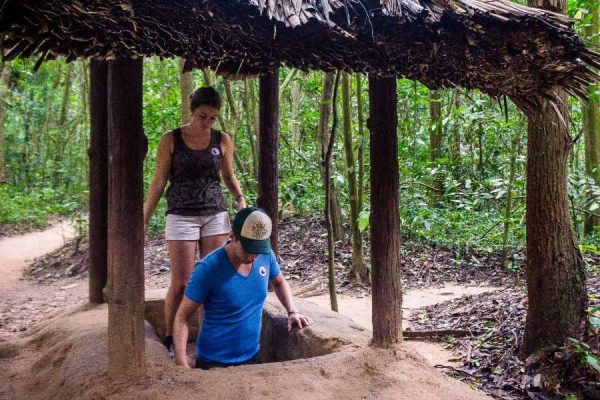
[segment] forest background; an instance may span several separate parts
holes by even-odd
[[[521,266],[525,241],[525,171],[527,118],[506,98],[492,98],[480,92],[456,88],[431,91],[421,83],[398,78],[398,153],[400,169],[400,213],[403,238],[425,244],[446,246],[465,256],[472,250],[503,254],[502,261],[508,269]],[[67,62],[63,59],[46,62],[34,73],[35,60],[19,60],[2,63],[0,91],[0,183],[0,225],[8,224],[19,229],[43,226],[54,216],[71,216],[85,232],[88,191],[89,103],[89,64],[87,60]],[[368,91],[365,76],[342,74],[336,90],[334,74],[315,71],[307,73],[283,67],[280,71],[280,104],[279,193],[282,218],[292,215],[322,214],[325,207],[324,157],[334,118],[337,126],[331,181],[335,198],[333,211],[338,240],[343,238],[343,223],[354,225],[366,236],[369,217],[369,170]],[[194,86],[213,84],[223,95],[224,105],[216,127],[232,134],[236,147],[235,168],[250,204],[254,204],[257,194],[258,79],[228,81],[210,71],[195,71],[185,77],[189,88],[180,87],[180,60],[149,58],[144,61],[144,128],[149,144],[144,169],[146,187],[153,175],[157,145],[163,133],[181,124],[182,115],[181,98],[190,87],[190,78]],[[571,217],[583,252],[600,253],[600,228],[593,217],[600,214],[600,159],[590,155],[599,152],[600,134],[597,108],[600,91],[597,87],[590,89],[593,112],[578,100],[569,99],[570,128],[574,143],[570,161],[568,184]],[[576,19],[576,29],[587,45],[598,50],[598,4],[593,0],[568,0],[568,14]],[[151,221],[151,233],[158,234],[164,225],[164,198]],[[335,109],[330,106],[337,90]]]

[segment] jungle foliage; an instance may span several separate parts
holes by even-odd
[[[423,84],[405,79],[398,79],[398,148],[400,171],[400,204],[402,235],[411,240],[452,247],[459,251],[474,249],[497,251],[506,246],[509,257],[516,257],[524,243],[526,118],[509,100],[489,97],[479,92],[455,88],[436,91],[440,111],[434,116],[430,113],[431,93]],[[88,96],[89,82],[87,61],[66,62],[61,59],[45,63],[33,73],[35,60],[17,60],[3,65],[1,102],[3,121],[3,175],[6,183],[0,186],[0,224],[9,222],[30,225],[43,225],[50,215],[72,215],[84,212],[87,199],[87,152],[89,137]],[[283,219],[290,214],[322,214],[324,203],[318,130],[324,74],[320,72],[303,73],[290,69],[281,69],[280,74],[280,206]],[[217,126],[229,132],[235,140],[237,173],[251,204],[256,198],[256,150],[258,119],[258,82],[256,78],[228,81],[207,71],[193,71],[193,77],[196,87],[212,81],[225,98],[222,116]],[[149,145],[144,172],[145,184],[149,183],[153,172],[157,145],[162,134],[181,123],[178,60],[145,59],[144,70],[144,126]],[[570,99],[571,134],[575,140],[570,162],[569,193],[572,219],[584,251],[597,251],[598,233],[583,234],[585,216],[600,211],[600,189],[585,169],[582,108],[579,101]],[[357,75],[350,75],[351,133],[355,160],[361,187],[359,225],[366,236],[369,211],[369,141],[366,126],[368,95],[365,75],[359,90]],[[350,213],[348,170],[340,121],[334,149],[332,179],[337,189],[343,216],[347,223]],[[578,20],[577,30],[583,35],[591,20],[594,0],[574,0],[569,2],[569,13]],[[159,232],[164,225],[164,199],[151,220],[151,232]],[[432,134],[442,136],[432,160]],[[338,118],[342,118],[342,100],[338,95]],[[597,39],[597,32],[584,38],[591,44]],[[358,168],[362,158],[364,169]]]

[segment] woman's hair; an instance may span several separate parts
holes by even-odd
[[[190,109],[192,112],[197,108],[201,106],[209,106],[218,109],[220,109],[222,103],[221,98],[218,92],[212,87],[208,86],[209,87],[201,87],[196,89],[190,96]]]

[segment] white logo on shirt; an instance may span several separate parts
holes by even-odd
[[[259,271],[260,275],[262,276],[266,276],[267,271],[266,270],[265,266],[260,266]]]
[[[220,152],[218,148],[215,147],[211,149],[211,151],[212,155],[217,156],[221,153]]]

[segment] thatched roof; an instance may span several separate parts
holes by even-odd
[[[572,30],[572,21],[559,14],[525,7],[506,0],[185,0],[5,0],[0,11],[0,38],[5,58],[41,56],[41,60],[63,55],[70,59],[78,57],[111,58],[130,55],[190,58],[196,67],[211,67],[228,74],[256,74],[280,65],[286,65],[301,69],[343,70],[408,76],[432,87],[459,85],[468,88],[478,88],[492,95],[506,95],[523,99],[535,93],[546,93],[558,86],[583,97],[585,85],[597,78],[593,69],[600,67],[600,55],[585,48]]]

